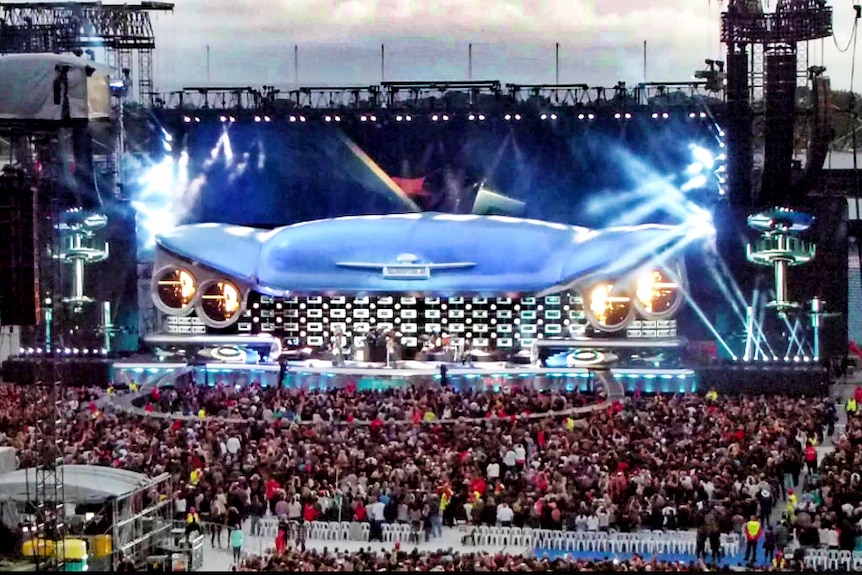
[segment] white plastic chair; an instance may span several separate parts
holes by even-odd
[[[389,543],[395,541],[396,534],[394,529],[392,525],[388,524],[382,524],[382,536],[383,542]]]

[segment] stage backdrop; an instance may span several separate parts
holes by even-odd
[[[728,341],[744,327],[733,314],[730,292],[715,282],[716,254],[720,253],[731,271],[742,276],[752,275],[739,234],[744,231],[744,215],[722,209],[725,153],[722,131],[714,119],[675,112],[667,118],[640,111],[627,120],[605,113],[590,121],[579,120],[574,113],[553,121],[526,114],[521,121],[492,118],[468,120],[466,113],[434,121],[428,112],[398,122],[391,112],[380,118],[355,114],[326,122],[322,116],[268,122],[210,114],[200,121],[173,111],[148,117],[126,163],[128,185],[137,214],[138,257],[144,270],[153,253],[153,236],[178,224],[216,222],[269,228],[304,221],[350,215],[428,211],[513,215],[596,228],[647,223],[678,223],[711,212],[716,227],[737,238],[731,250],[700,245],[686,256],[696,310],[687,305],[672,325],[631,325],[629,336],[685,335],[694,340],[714,340],[717,332]],[[289,346],[326,341],[333,313],[367,327],[399,326],[409,341],[426,331],[455,325],[479,339],[523,345],[535,338],[564,334],[569,324],[583,321],[582,301],[568,292],[551,301],[440,301],[430,296],[401,302],[399,294],[381,301],[299,298],[288,300],[252,294],[248,313],[233,330],[272,332],[285,337]],[[193,317],[169,319],[169,331],[205,332],[206,328]],[[748,299],[747,282],[741,279],[743,297]],[[149,278],[142,279],[141,292],[148,291]],[[723,316],[735,318],[723,329]],[[417,315],[430,325],[417,325]]]

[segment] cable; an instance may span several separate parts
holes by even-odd
[[[850,86],[850,102],[849,102],[851,122],[851,135],[853,159],[853,187],[856,206],[856,217],[859,218],[860,199],[859,194],[858,153],[857,145],[858,117],[855,92],[855,75],[857,51],[857,42],[858,36],[857,32],[859,19],[862,14],[858,6],[854,6],[856,13],[852,37],[852,44]],[[862,257],[862,245],[857,237],[857,249]]]
[[[854,21],[850,39],[848,41],[847,45],[842,49],[838,43],[837,37],[833,31],[832,39],[836,47],[840,53],[846,53],[851,47],[851,45],[855,47],[858,26],[858,17]]]

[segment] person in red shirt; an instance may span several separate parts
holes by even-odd
[[[286,535],[284,529],[279,529],[275,542],[276,553],[282,554],[286,549]]]
[[[303,513],[303,518],[305,522],[309,523],[315,521],[317,517],[317,511],[314,506],[310,503],[306,503]]]
[[[357,504],[354,510],[354,521],[361,523],[367,521],[367,510],[365,506],[360,504]]]
[[[809,443],[804,452],[804,458],[808,468],[809,473],[813,474],[817,472],[818,462],[818,456],[817,451],[815,447]]]
[[[267,501],[271,501],[279,489],[281,489],[281,486],[279,482],[273,478],[269,478],[265,484]]]

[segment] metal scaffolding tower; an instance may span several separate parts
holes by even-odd
[[[138,96],[142,104],[151,104],[154,96],[152,69],[152,52],[155,48],[155,38],[150,16],[151,12],[171,12],[175,6],[171,3],[146,1],[139,4],[104,4],[100,2],[50,2],[28,3],[0,3],[0,54],[19,53],[53,53],[86,52],[92,54],[94,49],[105,49],[107,65],[126,74],[132,75],[135,52],[138,56],[137,78],[138,82]]]
[[[62,457],[63,447],[59,432],[62,423],[61,406],[63,396],[61,382],[53,380],[41,382],[41,391],[39,395],[43,403],[44,413],[39,423],[40,429],[37,449],[40,459],[39,464],[32,472],[34,481],[30,480],[31,469],[27,471],[28,515],[31,519],[30,524],[30,533],[35,540],[45,542],[57,542],[51,551],[51,544],[35,545],[33,557],[37,571],[65,571],[64,547],[62,543],[66,533],[65,518],[65,497],[63,463]],[[55,350],[53,360],[54,366],[57,360]],[[46,552],[39,552],[43,547]]]

